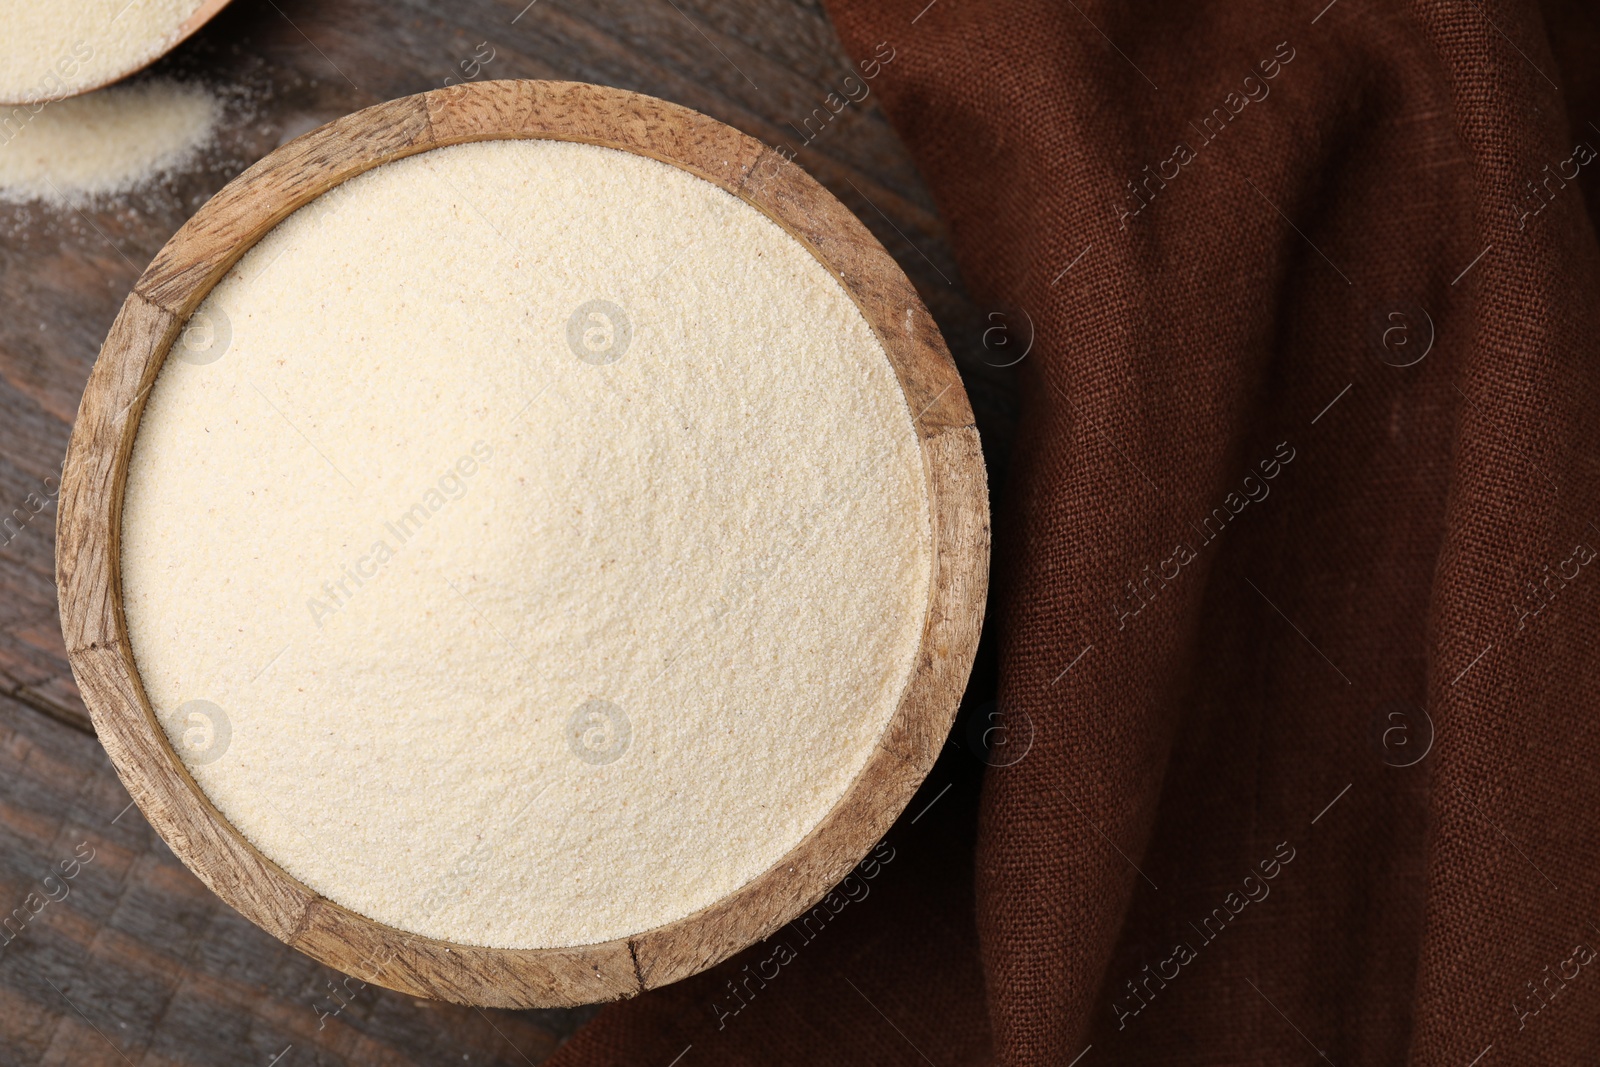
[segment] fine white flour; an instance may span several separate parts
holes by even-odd
[[[186,21],[201,6],[199,0],[0,0],[0,101],[19,103],[57,98],[100,86],[141,68],[167,51],[177,40]]]
[[[150,392],[131,460],[123,521],[122,592],[137,665],[159,720],[206,795],[261,851],[314,890],[375,920],[422,935],[499,948],[572,946],[631,935],[689,915],[745,884],[801,841],[839,800],[874,749],[913,667],[930,593],[931,545],[923,466],[912,416],[881,346],[841,285],[796,240],[748,204],[670,165],[606,148],[546,141],[487,141],[410,156],[352,180],[289,217],[240,260],[191,318]]]

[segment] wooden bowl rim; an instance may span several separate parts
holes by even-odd
[[[969,402],[940,333],[904,273],[855,216],[783,154],[715,120],[683,107],[625,90],[572,82],[502,81],[470,83],[378,104],[328,124],[280,147],[220,190],[169,241],[142,275],[114,322],[87,384],[67,455],[58,516],[57,573],[63,630],[73,671],[99,735],[130,794],[179,858],[232,907],[281,940],[330,966],[402,992],[461,1003],[514,1008],[568,1006],[631,996],[701,971],[766,937],[823,899],[887,832],[925,778],[949,733],[976,651],[987,586],[989,526],[985,475]],[[385,926],[318,895],[261,854],[219,813],[193,780],[157,722],[135,666],[122,609],[120,575],[121,510],[129,459],[145,398],[182,323],[239,257],[288,214],[339,183],[391,160],[468,141],[523,138],[570,140],[622,149],[673,164],[745,200],[802,242],[849,292],[890,358],[919,436],[931,518],[930,600],[915,666],[890,722],[861,771],[831,811],[779,862],[734,892],[682,919],[623,938],[571,948],[493,949],[432,939]]]

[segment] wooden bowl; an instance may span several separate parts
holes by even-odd
[[[278,149],[223,188],[168,242],[136,284],[115,321],[87,384],[69,449],[59,504],[57,566],[63,628],[73,670],[100,737],[131,795],[174,852],[227,903],[282,941],[335,968],[412,995],[497,1007],[569,1006],[628,997],[697,973],[769,935],[822,899],[888,830],[928,773],[948,734],[975,655],[986,594],[989,535],[985,472],[969,402],[941,336],[906,276],[855,216],[778,151],[704,115],[643,95],[576,82],[505,81],[469,84],[380,104],[328,124]],[[385,162],[470,140],[546,138],[602,145],[662,160],[737,195],[788,231],[840,280],[885,349],[916,422],[930,505],[932,544],[929,602],[916,663],[887,728],[858,776],[826,817],[778,863],[719,902],[677,921],[613,941],[568,948],[503,950],[449,943],[385,926],[318,895],[261,854],[220,814],[192,779],[155,717],[134,661],[122,606],[119,569],[121,512],[129,459],[146,397],[182,323],[230,267],[280,220],[330,188]]]
[[[199,7],[181,24],[174,38],[162,52],[134,67],[116,73],[98,82],[76,88],[71,92],[24,101],[0,101],[0,107],[42,104],[69,98],[100,89],[120,81],[155,63],[180,45],[208,22],[232,0],[203,0]]]

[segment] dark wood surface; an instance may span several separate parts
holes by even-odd
[[[138,274],[183,221],[227,180],[284,140],[360,107],[461,79],[460,63],[493,49],[478,78],[534,77],[585,80],[647,92],[700,110],[775,146],[793,145],[799,162],[859,215],[906,270],[938,321],[964,374],[996,483],[1014,416],[1008,373],[988,366],[1011,357],[983,345],[987,311],[966,299],[931,199],[872,97],[847,107],[806,145],[804,123],[852,70],[819,6],[799,0],[567,0],[372,3],[367,0],[240,0],[146,76],[201,80],[225,97],[229,119],[203,161],[160,185],[83,211],[0,204],[0,521],[0,625],[0,917],[13,916],[0,952],[0,1064],[270,1064],[523,1064],[539,1062],[591,1014],[591,1010],[502,1012],[462,1008],[341,982],[343,976],[286,947],[232,912],[178,862],[130,804],[91,728],[66,663],[53,584],[54,489],[83,384],[107,329]]]

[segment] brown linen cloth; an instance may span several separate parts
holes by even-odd
[[[829,6],[850,53],[867,58],[885,41],[896,53],[872,84],[934,189],[974,296],[1038,331],[1023,374],[1023,426],[995,522],[1000,716],[1009,733],[977,790],[978,761],[952,748],[883,847],[890,861],[858,872],[857,895],[819,930],[790,928],[713,972],[606,1010],[552,1061],[559,1064],[1334,1064],[1593,1064],[1600,1060],[1600,643],[1600,374],[1596,359],[1600,40],[1593,3],[1280,0],[832,0]]]

